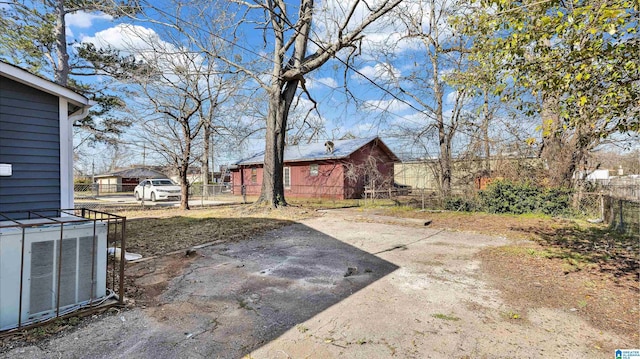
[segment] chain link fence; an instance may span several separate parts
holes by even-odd
[[[629,234],[640,235],[640,201],[634,201],[626,199],[607,196],[604,199],[604,217],[605,223],[609,223],[611,227]]]
[[[92,184],[74,184],[74,198],[94,198],[99,196],[110,195],[125,195],[132,194],[136,186],[135,184],[99,184],[96,183]]]
[[[573,207],[570,212],[594,222],[606,223],[617,230],[632,234],[640,234],[640,199],[634,199],[639,195],[637,186],[623,186],[625,187],[607,188],[599,192],[583,192],[574,195]],[[357,198],[364,200],[364,204],[370,203],[374,204],[377,199],[387,199],[400,206],[406,206],[423,210],[439,210],[470,211],[481,210],[481,205],[476,192],[454,191],[449,197],[445,197],[436,189],[403,187],[405,188],[367,189]],[[133,197],[133,185],[128,188],[121,185],[107,188],[93,184],[77,184],[74,189],[76,207],[97,210],[134,210],[143,207],[137,202],[120,203],[116,201],[107,202],[99,199],[100,195],[105,197],[117,195]],[[201,201],[204,206],[205,201],[246,202],[240,188],[233,189],[230,183],[208,185],[194,184],[189,187],[189,201]],[[298,197],[315,198],[324,198],[335,197],[342,187],[325,186],[320,188],[313,186],[296,186],[285,191],[298,193]],[[255,196],[259,191],[259,185],[254,188],[245,187],[246,195]],[[296,197],[294,193],[290,197]]]
[[[584,218],[593,223],[604,223],[616,230],[630,234],[640,234],[640,200],[631,199],[634,192],[626,186],[627,192],[614,191],[586,192],[574,194],[573,206],[567,210],[567,216]],[[407,206],[423,210],[437,210],[470,211],[482,210],[482,204],[476,192],[454,192],[448,197],[444,197],[436,189],[413,189],[409,195],[399,196],[392,198],[397,205]],[[619,194],[625,194],[624,198]]]
[[[190,198],[195,198],[214,199],[218,197],[231,195],[231,184],[216,184],[204,185],[201,183],[194,183],[189,188],[189,192]]]
[[[74,187],[74,200],[76,208],[86,208],[94,210],[125,211],[138,210],[147,210],[151,208],[166,208],[166,204],[175,205],[176,201],[170,202],[162,202],[154,203],[148,200],[143,204],[139,201],[135,201],[133,193],[136,185],[109,185],[87,184],[76,184]],[[210,185],[194,184],[189,187],[189,200],[190,204],[200,205],[204,206],[216,202],[241,202],[240,196],[231,194],[230,184],[216,184]]]
[[[576,211],[581,215],[587,218],[590,222],[603,223],[607,224],[613,229],[630,234],[640,234],[640,200],[621,197],[608,191],[600,191],[602,192],[580,193],[575,195]]]
[[[99,195],[98,188],[97,184],[75,184],[74,187],[74,198],[77,199],[90,198],[94,198]]]

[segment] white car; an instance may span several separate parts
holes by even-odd
[[[139,183],[134,190],[134,195],[137,200],[150,200],[153,202],[160,200],[181,200],[181,187],[177,185],[169,179],[148,179]]]

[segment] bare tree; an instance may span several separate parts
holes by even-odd
[[[209,162],[214,158],[214,136],[221,141],[231,141],[237,144],[242,142],[242,137],[251,131],[239,119],[247,110],[247,97],[241,91],[242,87],[246,82],[246,76],[242,73],[228,71],[220,68],[220,64],[210,59],[201,75],[201,80],[207,100],[199,110],[199,116],[203,123],[202,147],[202,176],[203,192],[209,182],[209,170],[214,171],[213,164]],[[223,46],[217,43],[212,46]]]
[[[189,209],[189,169],[194,163],[203,161],[205,175],[208,171],[208,152],[212,133],[223,135],[233,134],[235,127],[243,127],[239,118],[229,121],[225,116],[233,110],[238,116],[238,107],[231,108],[231,99],[236,99],[237,91],[244,85],[244,75],[240,72],[228,71],[224,62],[217,61],[216,50],[221,48],[220,42],[210,41],[206,54],[201,51],[179,32],[166,31],[160,35],[156,31],[136,25],[120,25],[123,36],[130,40],[125,47],[114,50],[128,52],[139,65],[132,71],[121,74],[116,78],[134,93],[127,106],[136,121],[134,144],[156,154],[178,174],[181,187],[181,209]]]
[[[199,83],[199,74],[190,73],[190,68],[182,68],[172,74],[171,79],[163,73],[159,73],[151,77],[141,84],[141,95],[147,103],[142,106],[148,111],[140,126],[142,130],[139,135],[144,138],[146,145],[165,158],[172,168],[177,170],[180,179],[181,191],[181,209],[189,209],[189,190],[188,173],[189,167],[195,160],[194,150],[203,125],[199,112],[204,102],[208,100]]]
[[[244,4],[249,7],[256,7],[267,14],[268,28],[273,38],[272,69],[270,81],[263,84],[269,99],[269,107],[267,119],[264,170],[264,175],[259,202],[266,203],[272,206],[285,205],[283,178],[283,160],[285,137],[290,108],[299,85],[304,83],[304,75],[320,67],[335,56],[344,47],[354,47],[362,37],[362,32],[371,24],[399,4],[401,0],[386,1],[370,9],[369,14],[360,21],[358,25],[353,26],[355,11],[364,5],[360,0],[347,3],[340,19],[333,19],[339,25],[335,28],[338,32],[334,41],[323,44],[316,44],[317,50],[309,55],[307,49],[310,44],[310,35],[314,13],[314,0],[300,0],[297,17],[287,10],[286,2],[282,0],[268,1]]]
[[[408,3],[410,6],[404,9],[399,8],[398,16],[406,28],[405,41],[411,41],[421,50],[415,53],[427,60],[426,64],[415,57],[413,69],[397,82],[400,95],[410,101],[415,109],[418,109],[426,121],[422,125],[414,126],[412,132],[418,136],[429,136],[435,133],[437,141],[437,172],[439,187],[445,197],[451,193],[453,147],[454,139],[464,118],[463,111],[468,89],[461,83],[456,84],[451,74],[463,67],[466,60],[464,39],[455,35],[448,23],[449,18],[453,15],[454,5],[448,0],[441,1],[429,0]]]
[[[386,166],[386,164],[379,161],[379,158],[369,154],[363,161],[356,163],[352,162],[345,164],[345,179],[349,182],[350,190],[356,190],[360,188],[364,189],[365,199],[368,191],[372,199],[376,197],[377,193],[381,193],[381,191],[386,191],[391,190],[394,182],[393,176],[389,176],[389,171],[382,167]],[[347,195],[351,197],[352,193]]]
[[[264,92],[267,99],[265,157],[261,195],[258,202],[274,207],[286,205],[283,180],[283,157],[290,110],[299,88],[305,91],[305,76],[337,56],[341,50],[347,48],[353,52],[363,37],[364,30],[399,4],[402,0],[381,1],[372,4],[361,0],[354,0],[336,3],[332,11],[316,7],[314,0],[301,0],[296,4],[282,0],[256,0],[252,1],[234,0],[197,3],[198,8],[192,10],[208,19],[226,17],[228,28],[209,29],[207,36],[225,36],[230,46],[238,46],[238,51],[228,56],[215,55],[234,69],[246,73]],[[262,48],[252,51],[253,55],[249,61],[244,60],[237,38],[248,29],[248,24],[252,24],[252,32],[257,28],[262,33],[252,35],[263,40]],[[165,23],[194,39],[202,35],[203,22],[193,23],[174,19]],[[320,38],[311,34],[314,21],[323,10],[328,24],[328,38]],[[201,51],[208,52],[207,42],[200,41]],[[182,3],[178,2],[175,7],[188,7],[195,2]],[[265,63],[270,67],[269,73],[265,73]],[[204,14],[203,8],[209,9],[212,13]],[[227,12],[229,8],[237,9],[234,13]],[[250,47],[255,48],[257,44],[253,42]],[[167,20],[171,20],[171,15],[167,15]]]

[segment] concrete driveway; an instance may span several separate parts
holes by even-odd
[[[201,256],[186,265],[157,299],[158,305],[126,311],[103,318],[62,337],[34,346],[15,349],[5,354],[9,358],[237,358],[244,356],[254,358],[450,358],[507,357],[511,358],[586,357],[612,357],[594,348],[593,341],[623,343],[621,338],[593,328],[574,313],[548,309],[532,309],[526,321],[513,321],[504,315],[511,309],[501,301],[499,292],[487,285],[474,254],[485,247],[507,244],[507,239],[480,235],[431,230],[419,222],[367,217],[332,210],[324,216],[270,232],[254,240],[208,247],[197,251]],[[148,274],[137,279],[140,285],[152,285],[167,278],[165,269],[173,259],[167,257],[146,265]]]

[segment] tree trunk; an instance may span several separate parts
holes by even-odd
[[[483,88],[483,95],[484,99],[483,108],[483,120],[481,125],[481,129],[483,137],[484,157],[484,175],[491,176],[490,151],[489,126],[490,117],[489,104],[489,93],[486,84]]]
[[[278,159],[279,155],[278,146],[278,133],[276,132],[278,127],[278,122],[282,121],[278,119],[279,97],[279,91],[271,94],[269,102],[269,108],[267,117],[264,160],[263,171],[263,177],[261,193],[257,203],[262,204],[267,204],[273,207],[277,207],[279,198],[284,199],[284,188],[282,178],[282,163]]]
[[[584,130],[581,126],[577,126],[572,132],[561,128],[562,124],[562,120],[559,115],[558,101],[551,97],[545,96],[543,100],[542,116],[543,124],[542,149],[540,155],[546,162],[548,169],[549,184],[554,187],[563,187],[576,189],[579,185],[579,173],[586,175],[585,170],[585,166],[589,151],[600,142],[589,138],[584,134],[590,132]]]
[[[267,120],[266,135],[265,152],[263,172],[263,179],[260,198],[257,203],[262,204],[267,204],[274,208],[287,205],[284,190],[283,174],[285,138],[289,112],[299,81],[297,80],[291,80],[284,83],[284,90],[280,93],[280,86],[274,87],[270,97],[269,108]]]
[[[440,136],[440,157],[439,161],[440,167],[440,183],[442,195],[446,198],[450,196],[451,192],[451,154],[450,143],[446,139],[447,136]]]
[[[436,101],[435,112],[436,122],[436,126],[438,130],[439,148],[439,158],[438,162],[439,170],[439,182],[441,193],[445,198],[450,197],[451,187],[451,138],[447,132],[452,134],[453,128],[447,130],[443,112],[444,108],[443,104],[444,92],[439,76],[440,59],[438,50],[439,30],[437,26],[434,26],[434,32],[431,44],[434,48],[429,56],[432,67],[433,85],[434,97]],[[435,11],[430,11],[430,24],[437,24]],[[432,10],[436,8],[434,0],[430,4]]]
[[[203,148],[203,152],[201,173],[202,191],[202,195],[209,195],[208,191],[209,177],[209,155],[211,143],[211,127],[208,123],[204,125],[204,131],[203,138],[204,136]]]
[[[182,165],[179,174],[180,178],[181,194],[181,198],[180,209],[185,210],[189,210],[189,186],[187,172],[188,166]]]
[[[551,96],[544,95],[542,105],[542,147],[540,155],[545,161],[548,168],[548,173],[549,185],[555,187],[570,186],[571,182],[571,178],[575,169],[575,165],[571,159],[574,148],[569,145],[563,137],[563,132],[559,130],[560,123],[558,101]]]
[[[55,5],[56,25],[55,23],[54,31],[56,40],[55,42],[56,64],[54,65],[55,69],[54,80],[58,85],[67,86],[69,73],[69,56],[67,51],[66,32],[65,12],[63,0],[58,0]]]
[[[185,210],[189,210],[189,189],[188,174],[189,162],[191,150],[191,140],[189,136],[185,136],[186,140],[185,147],[180,164],[179,173],[180,178],[181,182],[181,198],[180,209]]]
[[[311,26],[312,12],[314,4],[314,0],[306,0],[300,3],[299,15],[302,20],[302,25],[295,35],[293,54],[286,64],[284,60],[285,49],[284,40],[285,30],[289,25],[284,22],[282,17],[276,16],[275,12],[271,14],[271,22],[273,26],[275,38],[274,53],[274,63],[272,73],[272,81],[269,93],[269,105],[267,118],[265,152],[261,193],[258,204],[267,204],[274,208],[287,205],[284,192],[283,173],[284,150],[289,112],[299,83],[305,73],[301,68],[306,55],[307,43]],[[288,78],[283,75],[290,69],[297,69],[296,74]]]
[[[450,196],[451,188],[451,144],[450,137],[447,132],[443,111],[443,91],[439,82],[437,62],[437,56],[433,55],[434,71],[434,95],[437,103],[436,106],[436,125],[438,129],[439,146],[440,154],[438,164],[439,162],[439,183],[442,195],[446,198]],[[449,129],[450,133],[454,129]]]

